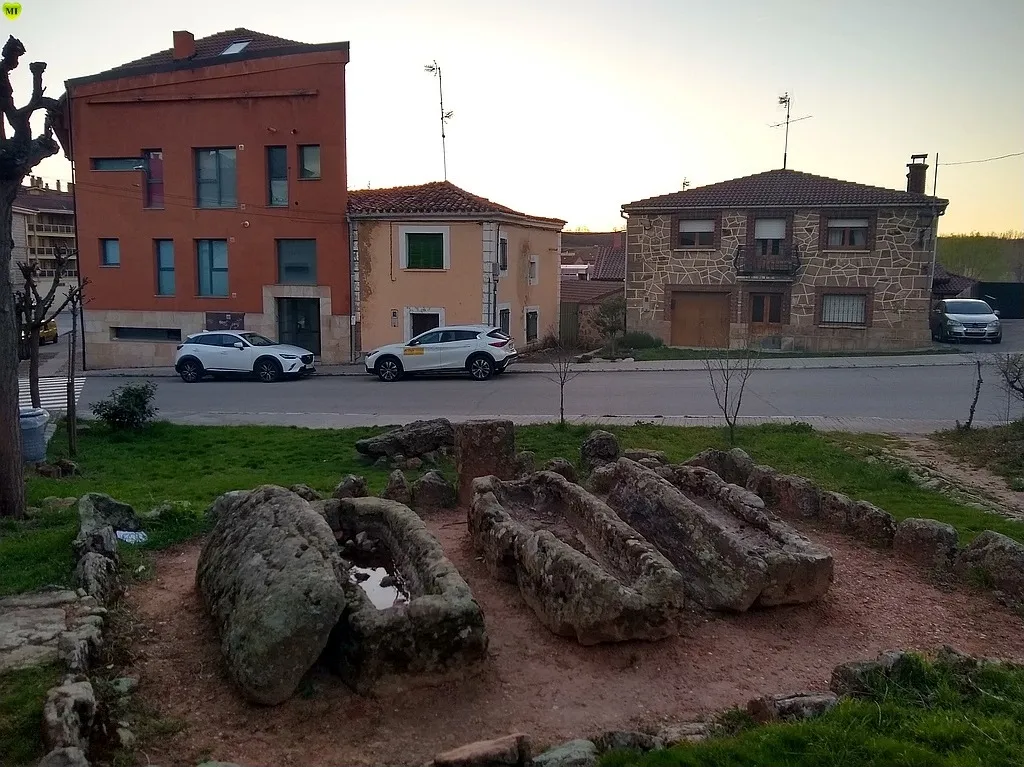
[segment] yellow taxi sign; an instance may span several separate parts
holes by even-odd
[[[416,355],[423,355],[424,351],[422,347],[407,347],[403,349],[403,353],[405,356]]]
[[[22,9],[21,3],[15,2],[7,2],[2,5],[4,17],[10,20],[15,20],[20,17]]]

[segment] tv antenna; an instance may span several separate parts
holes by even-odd
[[[440,119],[442,146],[444,178],[447,182],[446,143],[445,127],[447,123],[453,116],[453,111],[445,111],[443,101],[443,89],[441,68],[434,59],[432,63],[424,66],[424,71],[434,76],[438,79],[439,89],[440,111]]]
[[[791,103],[791,98],[788,91],[778,98],[779,105],[784,105],[786,109],[786,116],[785,121],[770,125],[773,128],[785,126],[785,135],[784,150],[783,169],[786,169],[788,157],[788,142],[789,126],[791,122],[795,122],[812,118],[813,114],[791,119],[790,115]]]

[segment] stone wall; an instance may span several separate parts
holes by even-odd
[[[929,236],[922,237],[917,210],[878,210],[875,225],[874,250],[859,252],[821,250],[822,213],[813,209],[794,212],[792,240],[801,260],[799,269],[793,281],[760,282],[737,278],[733,263],[739,247],[747,242],[748,210],[722,211],[719,248],[712,250],[673,250],[673,216],[633,214],[627,223],[627,320],[630,330],[645,330],[670,343],[669,286],[695,285],[705,289],[714,286],[731,292],[730,346],[738,347],[757,342],[789,349],[828,350],[922,347],[928,345]],[[862,289],[869,293],[868,326],[818,326],[820,296],[828,287],[850,292]],[[770,338],[754,339],[749,328],[750,296],[754,292],[781,292],[783,296],[783,324],[771,328]]]

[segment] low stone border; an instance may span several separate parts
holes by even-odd
[[[891,549],[903,557],[928,567],[937,573],[986,587],[1003,603],[1015,607],[1024,607],[1024,544],[997,532],[986,530],[964,547],[959,546],[959,535],[951,525],[933,519],[907,518],[898,523],[891,514],[865,501],[856,501],[842,494],[822,489],[806,478],[779,472],[771,467],[758,465],[742,450],[735,448],[729,451],[705,450],[685,463],[710,469],[729,481],[744,486],[763,498],[766,504],[782,517],[815,521],[880,548]]]

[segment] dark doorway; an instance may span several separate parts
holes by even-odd
[[[277,298],[278,334],[280,343],[294,345],[311,351],[317,356],[321,355],[320,300],[313,298]]]
[[[412,312],[410,315],[410,323],[411,337],[415,337],[421,334],[440,326],[440,316],[436,313],[430,313]]]

